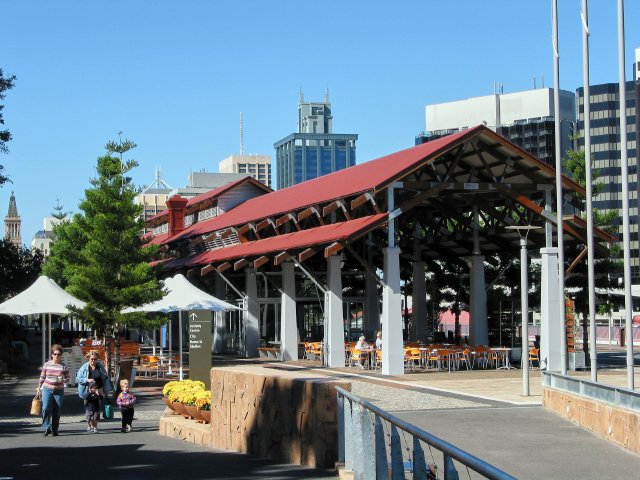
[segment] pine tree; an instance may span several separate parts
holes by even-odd
[[[575,310],[582,318],[583,336],[583,351],[588,352],[588,311],[589,305],[587,264],[586,259],[571,272],[566,275],[566,287],[578,289],[574,296]],[[614,243],[610,248],[609,256],[594,257],[594,280],[596,288],[608,291],[613,287],[612,280],[620,275],[621,262],[616,259],[619,249]],[[568,149],[562,163],[575,182],[584,187],[586,183],[585,151]],[[599,211],[593,208],[593,225],[615,236],[616,230],[616,223],[619,217],[617,210]],[[603,191],[604,185],[599,179],[600,175],[598,169],[592,169],[592,196],[595,197]],[[609,295],[602,296],[598,295],[596,302],[600,304],[597,309],[599,313],[609,313],[613,302]],[[579,253],[578,248],[567,247],[569,258],[576,258]]]
[[[139,192],[127,174],[138,165],[135,160],[123,161],[122,155],[137,146],[128,140],[106,144],[107,154],[97,159],[96,177],[90,181],[92,187],[85,190],[85,197],[79,205],[80,212],[75,214],[71,222],[63,222],[54,229],[56,238],[44,269],[46,273],[66,287],[69,292],[87,303],[85,308],[73,311],[90,327],[104,334],[108,367],[111,368],[110,343],[115,340],[115,363],[119,364],[120,357],[119,330],[124,325],[138,326],[145,322],[143,314],[124,315],[120,312],[127,307],[136,307],[163,297],[161,286],[150,263],[156,247],[143,245],[141,236],[142,226],[139,216],[143,207],[134,203],[134,198]],[[152,318],[151,323],[155,324],[160,320]]]

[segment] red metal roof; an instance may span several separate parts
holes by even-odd
[[[251,183],[258,187],[263,189],[267,193],[274,191],[269,187],[254,179],[253,177],[248,176],[209,191],[190,198],[188,198],[187,207],[188,208],[212,198],[216,198],[228,191],[244,183]],[[154,221],[163,216],[167,215],[169,211],[165,210],[145,220],[148,222]]]
[[[441,149],[450,147],[461,137],[473,135],[478,129],[487,128],[480,126],[407,149],[339,171],[294,185],[247,201],[222,215],[194,224],[172,238],[171,241],[198,235],[260,219],[275,215],[284,214],[296,209],[358,193],[381,188],[419,167],[419,161],[434,154]]]
[[[276,252],[303,249],[309,247],[322,245],[338,241],[345,241],[354,239],[367,233],[387,221],[387,212],[374,215],[367,216],[352,220],[299,231],[217,249],[190,256],[173,259],[163,265],[165,270],[180,268],[186,266],[192,266],[205,265],[211,263],[228,261],[241,258],[254,257]]]

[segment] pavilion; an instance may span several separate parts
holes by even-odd
[[[470,344],[488,344],[486,287],[491,281],[485,267],[497,254],[517,256],[520,250],[520,234],[505,227],[532,225],[543,227],[527,236],[527,248],[540,253],[542,261],[541,292],[541,356],[548,370],[560,370],[560,341],[558,257],[554,243],[557,221],[555,202],[555,170],[484,126],[479,126],[274,192],[249,177],[190,200],[173,196],[167,203],[169,209],[146,222],[155,232],[150,241],[160,245],[162,276],[182,272],[221,299],[243,306],[241,313],[215,314],[214,350],[233,348],[244,356],[256,356],[261,339],[279,340],[283,360],[298,359],[298,342],[304,337],[324,340],[327,366],[345,366],[345,336],[382,329],[384,344],[382,374],[403,374],[403,329],[401,283],[411,278],[413,302],[410,339],[426,339],[428,282],[425,273],[429,263],[439,259],[470,266]],[[563,228],[565,244],[576,243],[586,245],[586,223],[578,216],[584,207],[574,194],[586,195],[582,187],[563,176]],[[597,254],[606,254],[611,237],[600,230],[593,231]]]

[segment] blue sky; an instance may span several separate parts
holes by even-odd
[[[184,186],[192,171],[217,172],[219,160],[239,151],[239,112],[244,112],[244,153],[274,155],[273,143],[296,131],[298,93],[301,88],[307,101],[322,101],[327,87],[331,95],[334,133],[358,133],[357,156],[360,163],[412,146],[416,134],[425,129],[425,105],[492,93],[494,82],[503,82],[505,93],[530,89],[535,75],[538,85],[553,86],[553,62],[551,42],[551,0],[410,0],[395,2],[371,0],[192,1],[66,1],[0,0],[1,67],[6,75],[17,75],[16,84],[4,101],[4,127],[12,132],[9,155],[0,155],[0,161],[13,182],[0,189],[0,210],[4,218],[12,189],[22,218],[22,241],[28,244],[59,198],[65,209],[75,211],[94,173],[95,163],[108,140],[117,140],[119,131],[139,145],[129,156],[140,162],[132,177],[137,185],[150,185],[158,167],[164,180],[173,187]],[[618,82],[617,19],[615,0],[590,0],[591,84]],[[582,84],[580,0],[559,0],[561,88],[573,91]],[[627,80],[631,79],[635,48],[640,46],[640,2],[627,0],[625,7]]]

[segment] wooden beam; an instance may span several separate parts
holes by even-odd
[[[228,238],[230,236],[234,234],[235,230],[236,229],[230,228],[228,228],[221,233],[220,233],[219,237],[222,239]]]
[[[263,265],[268,262],[269,262],[269,257],[262,255],[264,256],[259,257],[258,259],[254,260],[253,264],[253,268],[256,269],[260,268]]]
[[[252,225],[248,223],[239,228],[238,228],[237,232],[239,236],[243,235],[252,229]]]
[[[281,217],[276,220],[275,223],[276,227],[279,227],[289,222],[290,221],[295,219],[293,215],[291,213],[287,213]]]
[[[298,255],[298,260],[299,262],[303,262],[317,253],[316,249],[311,248],[307,248]]]
[[[324,257],[327,258],[343,250],[344,246],[338,242],[335,242],[328,246],[324,249]]]
[[[255,225],[255,231],[257,232],[262,230],[271,224],[271,220],[268,218],[261,221]]]
[[[316,207],[309,207],[298,214],[297,218],[298,222],[301,222],[306,219],[312,215],[315,215],[321,225],[325,225],[324,218],[323,220],[322,216]]]
[[[218,236],[216,233],[212,233],[206,236],[203,236],[203,240],[204,242],[208,242],[215,241]]]
[[[586,247],[585,247],[574,260],[565,272],[565,276],[571,272],[572,270],[576,268],[578,264],[582,261],[587,254],[588,251]]]
[[[322,208],[322,217],[325,217],[330,214],[337,210],[339,207],[339,202],[337,201],[333,201],[333,202]]]
[[[212,263],[201,268],[200,275],[203,276],[207,275],[208,274],[212,271],[216,270],[216,268]]]
[[[234,271],[235,271],[239,270],[245,267],[250,262],[246,259],[244,258],[242,259],[237,261],[233,263]]]
[[[291,256],[288,252],[284,251],[275,256],[274,259],[274,265],[276,265],[277,266],[291,258]]]
[[[224,272],[232,266],[230,262],[225,262],[218,266],[216,270],[220,273]]]
[[[366,192],[351,202],[351,209],[352,211],[368,201],[372,206],[376,214],[382,212],[376,201],[374,195],[370,192]]]

